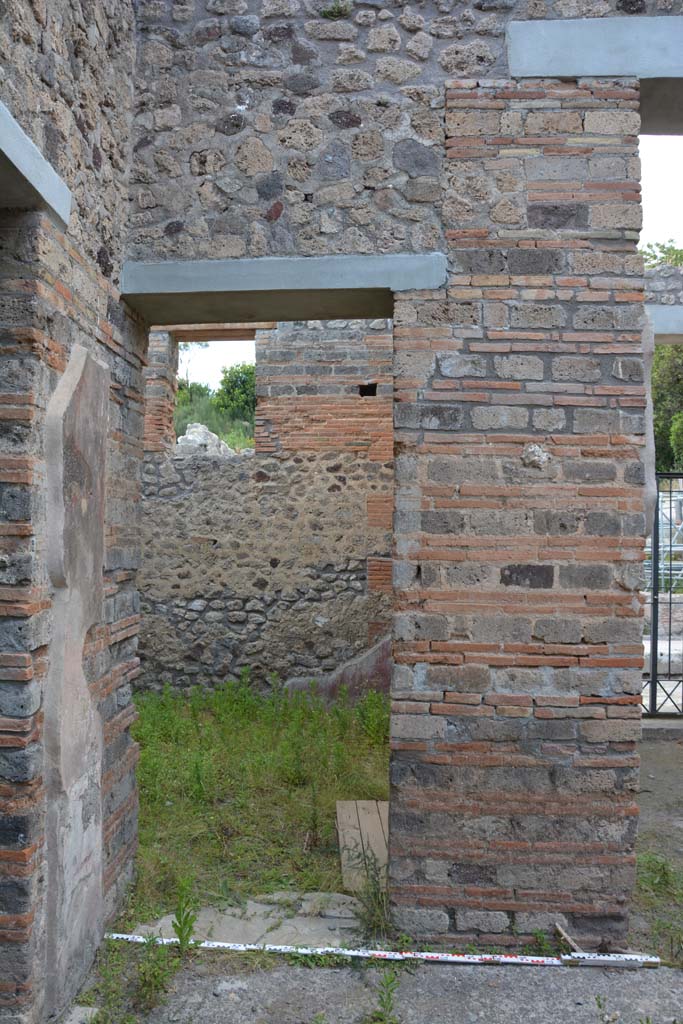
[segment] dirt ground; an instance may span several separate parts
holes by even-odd
[[[641,746],[641,789],[639,798],[640,814],[639,849],[652,850],[670,859],[683,869],[683,727],[680,740],[675,741],[656,740],[643,742]]]
[[[641,745],[641,764],[640,819],[638,845],[640,883],[634,898],[632,909],[630,943],[632,948],[655,951],[668,958],[683,959],[683,738],[679,740],[646,739]],[[643,888],[642,879],[653,879],[652,890]],[[655,859],[651,862],[645,861],[648,855]]]

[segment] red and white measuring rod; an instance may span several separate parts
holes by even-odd
[[[250,943],[232,943],[208,940],[193,942],[193,948],[234,952],[263,952],[277,954],[294,954],[304,956],[341,956],[347,958],[380,961],[416,961],[457,965],[534,966],[550,967],[579,966],[619,967],[623,968],[658,967],[661,960],[657,957],[637,953],[625,954],[570,953],[555,957],[508,954],[482,954],[360,949],[351,949],[340,947],[312,947]],[[152,936],[118,933],[109,933],[104,937],[111,940],[140,944],[148,943]],[[178,938],[165,938],[154,936],[156,943],[162,945],[178,945]]]

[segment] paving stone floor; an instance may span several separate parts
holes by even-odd
[[[241,908],[204,908],[199,912],[193,935],[197,940],[211,940],[234,943],[265,943],[283,945],[331,946],[350,945],[354,942],[357,929],[356,900],[349,895],[330,893],[309,893],[299,896],[286,891],[250,900]],[[151,925],[142,925],[134,930],[140,934],[159,934],[165,938],[173,938],[172,913]]]

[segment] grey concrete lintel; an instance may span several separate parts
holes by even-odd
[[[388,317],[393,313],[393,294],[399,292],[441,288],[447,279],[447,258],[441,253],[366,256],[270,257],[246,259],[175,261],[156,263],[127,261],[122,268],[121,292],[127,304],[153,325],[282,320]]]
[[[651,303],[646,303],[645,309],[652,325],[655,337],[655,344],[683,344],[683,304],[670,305]]]
[[[54,214],[63,226],[68,225],[71,210],[72,196],[66,184],[15,120],[6,106],[0,102],[0,208],[25,210],[46,208]]]
[[[683,76],[683,17],[676,16],[589,18],[545,21],[512,21],[507,27],[507,43],[510,75],[514,77],[530,77],[631,76],[639,78],[678,78]]]

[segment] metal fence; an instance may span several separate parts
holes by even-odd
[[[645,675],[643,689],[643,710],[646,715],[683,716],[683,479],[679,473],[657,473],[657,508],[654,520],[652,537],[647,542],[646,578],[650,581],[647,588],[648,604],[644,640],[645,646]]]

